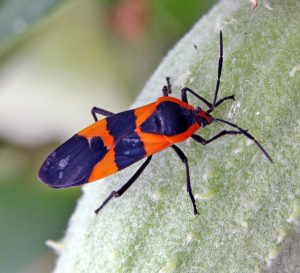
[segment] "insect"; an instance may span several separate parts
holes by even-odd
[[[194,214],[198,214],[195,199],[193,194],[190,180],[188,159],[180,148],[174,144],[184,141],[190,137],[201,145],[206,145],[225,135],[243,135],[252,140],[269,160],[273,162],[270,156],[258,141],[246,130],[231,122],[218,118],[213,117],[211,113],[224,102],[228,100],[234,100],[234,95],[228,96],[218,100],[218,94],[223,62],[223,45],[222,32],[220,32],[220,50],[216,88],[212,104],[186,86],[181,91],[181,100],[170,96],[171,90],[170,78],[167,78],[167,84],[162,89],[163,96],[159,97],[156,101],[141,107],[115,114],[97,107],[92,108],[91,112],[96,122],[77,133],[51,153],[44,162],[39,171],[39,177],[41,181],[54,188],[66,188],[92,182],[113,174],[146,157],[146,159],[135,173],[120,189],[112,192],[95,212],[98,213],[113,197],[120,197],[137,179],[149,164],[154,154],[169,147],[173,149],[184,164],[186,169],[186,187],[194,210]],[[234,130],[224,130],[207,140],[196,134],[197,130],[215,122],[222,123],[234,128]],[[208,110],[203,110],[199,107],[194,107],[188,104],[187,93],[194,96],[207,106]],[[107,116],[103,119],[98,121],[97,114]]]

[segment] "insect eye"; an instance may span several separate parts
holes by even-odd
[[[202,111],[202,109],[201,108],[197,106],[195,109],[196,113],[198,113]]]

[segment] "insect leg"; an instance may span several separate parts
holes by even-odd
[[[188,103],[187,94],[187,92],[189,92],[193,95],[199,99],[204,103],[206,104],[208,108],[211,108],[212,106],[212,104],[202,97],[196,93],[191,89],[187,87],[184,87],[181,91],[181,97],[182,101],[186,102],[187,103]]]
[[[214,98],[213,103],[209,111],[212,112],[216,106],[218,94],[219,90],[221,74],[222,70],[223,60],[223,44],[222,31],[220,31],[220,51],[219,55],[218,70],[218,74],[217,81],[216,85]]]
[[[219,106],[221,104],[226,100],[232,99],[230,100],[235,100],[235,99],[234,95],[230,95],[232,96],[227,96],[217,101],[213,109],[209,109],[207,112],[207,113],[211,113],[214,109],[215,108]]]
[[[187,96],[187,92],[189,92],[195,96],[199,99],[206,104],[209,109],[207,112],[209,113],[213,111],[212,109],[211,111],[212,105],[212,104],[207,101],[207,100],[200,96],[192,90],[190,88],[186,87],[181,90],[182,94],[182,101],[188,103]],[[231,100],[235,100],[234,95],[230,95],[232,96],[227,96],[223,98],[216,102],[215,108],[221,104],[225,101],[230,99]]]
[[[222,33],[220,30],[220,53],[218,65],[218,74],[215,92],[213,103],[208,102],[207,100],[200,96],[192,90],[191,89],[186,87],[181,90],[182,94],[181,98],[184,102],[188,103],[187,96],[187,92],[189,92],[206,104],[209,109],[207,112],[209,113],[213,111],[214,109],[215,108],[221,104],[226,100],[230,99],[234,100],[234,95],[228,96],[221,99],[217,101],[218,94],[219,90],[221,76],[223,63],[223,42]]]
[[[147,159],[141,166],[133,176],[118,190],[116,191],[112,191],[110,195],[105,199],[99,208],[95,210],[95,212],[97,215],[99,211],[113,198],[120,197],[136,180],[141,174],[148,165],[151,160],[152,156],[152,155],[147,158]]]
[[[213,137],[208,140],[206,140],[200,136],[196,134],[194,134],[191,136],[194,140],[203,145],[205,145],[225,135],[234,135],[243,134],[243,132],[239,131],[232,131],[224,130],[222,131]]]
[[[232,96],[227,96],[217,101],[215,105],[215,108],[221,104],[226,100],[232,99],[230,100],[235,100],[235,99],[234,95],[230,95]],[[206,112],[211,112],[211,110],[210,110]]]
[[[170,77],[166,77],[167,85],[164,85],[162,89],[163,96],[169,96],[167,95],[172,93],[171,83],[170,82]]]
[[[186,168],[186,181],[187,191],[191,200],[193,207],[195,216],[197,214],[199,214],[197,210],[195,199],[193,195],[191,186],[189,170],[188,160],[187,158],[180,148],[179,148],[175,145],[173,145],[171,146],[182,161],[185,164]]]
[[[97,114],[104,115],[102,116],[107,116],[107,117],[115,114],[111,112],[103,109],[102,108],[94,107],[91,110],[91,114],[92,114],[95,121],[95,122],[99,120],[98,119],[96,115]]]

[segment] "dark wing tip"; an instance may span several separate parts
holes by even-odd
[[[90,140],[82,136],[75,135],[59,147],[48,156],[42,165],[38,173],[39,180],[51,187],[56,188],[63,188],[77,186],[86,183],[96,163],[100,161],[103,158],[107,151],[101,138],[99,137],[95,137]]]

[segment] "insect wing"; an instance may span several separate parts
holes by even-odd
[[[39,175],[40,180],[50,186],[56,188],[62,188],[76,186],[88,182],[89,177],[95,165],[104,158],[110,148],[113,144],[113,140],[109,138],[106,128],[106,120],[105,119],[93,124],[72,137],[49,155],[40,168]]]
[[[112,174],[125,168],[131,165],[140,160],[146,156],[146,152],[144,148],[144,144],[138,134],[134,132],[125,136],[119,138],[116,143],[116,146],[107,153],[104,158],[95,165],[93,170],[90,175],[89,182],[94,181]]]

